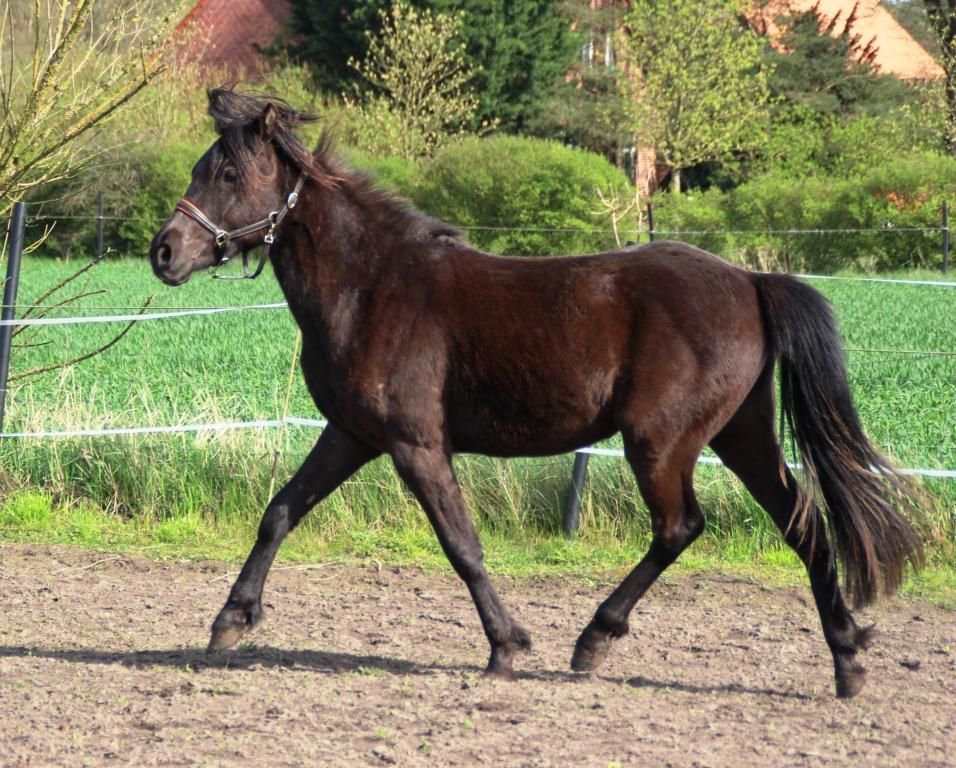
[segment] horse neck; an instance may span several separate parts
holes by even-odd
[[[371,223],[372,219],[339,188],[324,188],[314,182],[308,184],[289,219],[287,232],[280,232],[271,255],[276,274],[291,310],[304,333],[315,344],[341,350],[360,322],[357,297],[377,280],[388,264],[386,253],[388,243]]]

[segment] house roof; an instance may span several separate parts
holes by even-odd
[[[852,34],[858,35],[864,45],[871,42],[876,50],[873,63],[878,70],[906,80],[929,80],[943,77],[943,70],[931,54],[918,42],[909,33],[878,0],[772,0],[760,9],[759,14],[773,38],[777,27],[773,20],[780,16],[807,12],[815,8],[825,25],[838,16],[844,22],[856,8],[854,22],[850,30]]]
[[[252,74],[263,69],[263,60],[257,48],[268,46],[283,31],[284,23],[290,13],[289,0],[200,0],[176,27],[176,38],[182,41],[178,56],[181,60],[198,63],[201,67],[219,69],[231,75]]]

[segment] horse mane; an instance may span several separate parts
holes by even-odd
[[[270,104],[277,120],[271,131],[271,140],[280,153],[291,165],[323,187],[342,190],[382,225],[410,233],[420,239],[441,238],[461,239],[462,235],[458,229],[418,212],[404,199],[378,186],[367,173],[350,169],[334,154],[332,134],[324,129],[315,150],[309,151],[294,132],[299,125],[318,121],[316,116],[296,111],[285,100],[271,95],[242,93],[226,86],[207,91],[210,115],[213,119],[224,152],[235,165],[241,181],[248,180],[249,169],[254,167],[254,158],[265,139],[261,124],[262,115]]]

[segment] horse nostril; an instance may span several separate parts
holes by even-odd
[[[172,250],[166,243],[162,243],[157,248],[155,252],[155,259],[156,265],[162,268],[166,268],[171,264],[172,258]]]

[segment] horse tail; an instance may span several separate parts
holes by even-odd
[[[826,525],[834,542],[847,593],[857,606],[872,603],[880,593],[893,594],[900,586],[907,562],[917,567],[923,562],[922,540],[907,518],[917,519],[920,488],[914,480],[900,473],[874,446],[865,435],[852,401],[838,327],[826,299],[816,290],[787,275],[759,275],[756,281],[772,355],[780,361],[781,409],[801,455],[807,488],[819,491],[825,508]],[[816,530],[820,513],[810,490],[795,510],[789,526],[803,536]]]

